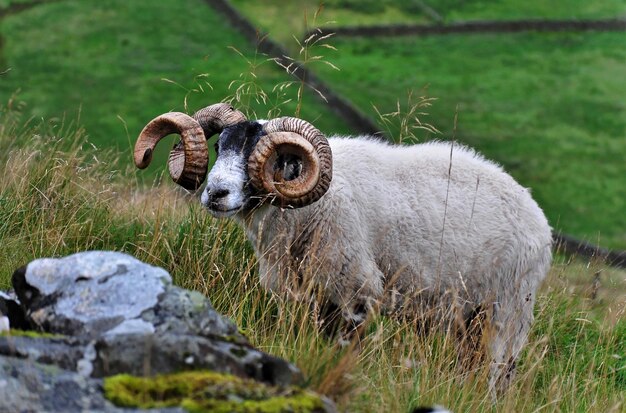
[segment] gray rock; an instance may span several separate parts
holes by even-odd
[[[126,413],[138,410],[133,409],[124,409],[118,408],[105,399],[102,390],[102,380],[86,378],[74,373],[52,366],[46,366],[18,359],[0,356],[0,411],[5,412],[38,413],[51,412],[93,412]],[[146,410],[147,412],[182,413],[184,409],[158,409]]]
[[[157,304],[159,296],[163,294],[166,286],[171,284],[171,278],[167,272],[160,268],[150,266],[132,257],[122,253],[102,251],[94,251],[71,255],[58,259],[39,259],[29,263],[23,274],[18,271],[13,278],[21,288],[16,287],[16,291],[21,301],[28,305],[29,317],[33,324],[45,330],[65,334],[79,329],[88,335],[97,336],[126,320],[136,318]]]
[[[0,355],[29,360],[40,363],[54,365],[64,369],[75,370],[77,366],[78,361],[85,357],[85,349],[86,345],[85,341],[77,337],[63,336],[26,336],[17,331],[12,331],[10,335],[0,335]]]
[[[0,357],[0,404],[2,411],[15,412],[60,411],[61,406],[69,411],[85,411],[89,409],[95,409],[102,410],[115,407],[105,400],[99,388],[99,383],[83,378],[53,366],[48,366],[44,368],[38,364],[14,358]]]
[[[283,360],[259,351],[249,345],[230,341],[224,337],[215,337],[209,338],[197,335],[182,334],[134,334],[132,335],[110,335],[96,342],[97,357],[93,364],[93,377],[102,377],[124,372],[136,375],[148,375],[157,373],[170,373],[187,369],[207,369],[238,376],[244,378],[252,378],[273,385],[301,384],[302,380],[301,374],[297,368]]]
[[[210,370],[283,387],[302,384],[302,375],[296,367],[285,361],[253,348],[234,323],[216,312],[208,299],[200,294],[174,286],[168,273],[122,253],[97,251],[81,253],[58,259],[39,259],[17,270],[12,277],[15,294],[0,294],[0,309],[10,320],[22,317],[21,328],[32,325],[38,333],[21,334],[14,330],[0,334],[0,411],[121,411],[103,398],[101,378],[122,373],[145,376],[197,369]],[[325,411],[333,411],[334,407],[325,400]]]

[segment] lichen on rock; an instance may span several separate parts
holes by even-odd
[[[7,337],[26,337],[31,338],[54,339],[63,339],[65,336],[61,334],[56,334],[31,330],[27,330],[11,329],[4,331],[0,331],[0,336]]]
[[[132,407],[146,409],[180,406],[192,413],[214,412],[277,413],[284,412],[303,413],[328,411],[328,405],[320,396],[297,387],[279,387],[269,386],[255,381],[209,371],[192,371],[146,378],[127,375],[117,375],[104,379],[105,396],[115,404],[121,407]]]

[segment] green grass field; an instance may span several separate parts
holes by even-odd
[[[323,13],[315,23],[312,18],[321,3],[317,0],[275,0],[271,2],[260,2],[252,0],[233,0],[232,2],[250,19],[272,37],[288,45],[293,45],[293,36],[300,37],[309,29],[316,26],[334,27],[364,25],[409,24],[420,24],[445,23],[468,20],[503,20],[548,18],[557,19],[585,19],[612,18],[626,14],[626,3],[621,0],[605,0],[592,2],[581,0],[567,0],[555,2],[536,0],[525,1],[515,0],[477,1],[451,0],[407,0],[403,1],[383,0],[332,0],[324,1]]]
[[[293,37],[300,39],[308,29],[319,26],[332,27],[347,25],[366,25],[400,23],[428,23],[428,18],[418,11],[410,13],[385,1],[355,0],[344,1],[338,0],[325,2],[318,19],[315,19],[315,14],[320,8],[320,2],[315,0],[277,0],[270,3],[250,0],[235,0],[231,2],[247,17],[273,38],[281,42],[293,52],[297,51],[297,45]]]
[[[440,2],[428,1],[432,6],[450,21],[461,20],[485,20],[489,19],[506,20],[535,18],[566,19],[588,19],[611,18],[623,16],[626,11],[626,4],[621,0],[604,0],[591,2],[582,0],[563,0],[556,2],[547,2],[539,0],[522,1],[518,0],[512,0],[480,1],[468,2],[461,0],[445,0]]]
[[[164,1],[135,0],[130,2],[118,0],[63,1],[41,5],[4,19],[1,26],[0,71],[11,70],[0,78],[0,102],[5,103],[19,90],[18,98],[26,103],[26,115],[39,119],[78,120],[87,130],[91,142],[101,147],[113,147],[127,151],[146,122],[161,113],[172,110],[185,111],[185,98],[189,112],[237,94],[237,106],[247,112],[257,111],[259,117],[266,117],[270,109],[273,114],[294,114],[297,85],[273,92],[274,85],[292,80],[274,63],[261,56],[255,56],[255,50],[202,0]],[[306,91],[303,116],[317,120],[322,130],[346,130],[341,120],[312,97],[313,91]],[[267,94],[267,101],[258,103],[253,99],[260,94],[260,88]],[[161,150],[154,158],[162,166],[167,151]],[[239,50],[245,57],[241,56],[231,48]]]

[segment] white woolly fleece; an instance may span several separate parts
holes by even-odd
[[[551,260],[551,230],[543,213],[528,191],[517,183],[496,164],[487,160],[472,150],[457,144],[434,142],[409,146],[395,146],[369,138],[334,138],[329,139],[333,155],[333,180],[327,193],[316,203],[294,211],[270,207],[261,208],[251,219],[241,220],[259,258],[261,283],[271,290],[294,292],[293,274],[311,273],[323,290],[325,298],[339,306],[347,319],[355,317],[355,303],[366,303],[390,312],[424,312],[436,307],[456,305],[469,312],[481,305],[490,310],[495,332],[491,342],[495,379],[505,373],[524,345],[532,320],[536,290],[548,271]]]

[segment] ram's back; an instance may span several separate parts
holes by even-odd
[[[352,226],[355,221],[365,237],[378,266],[387,277],[394,276],[417,288],[430,286],[445,279],[445,288],[462,278],[465,285],[473,290],[484,288],[495,278],[515,278],[524,264],[534,265],[533,261],[549,261],[551,233],[545,216],[528,191],[517,183],[497,165],[466,147],[446,142],[434,142],[410,146],[394,146],[372,139],[331,138],[329,142],[333,151],[334,175],[331,190],[336,203]]]

